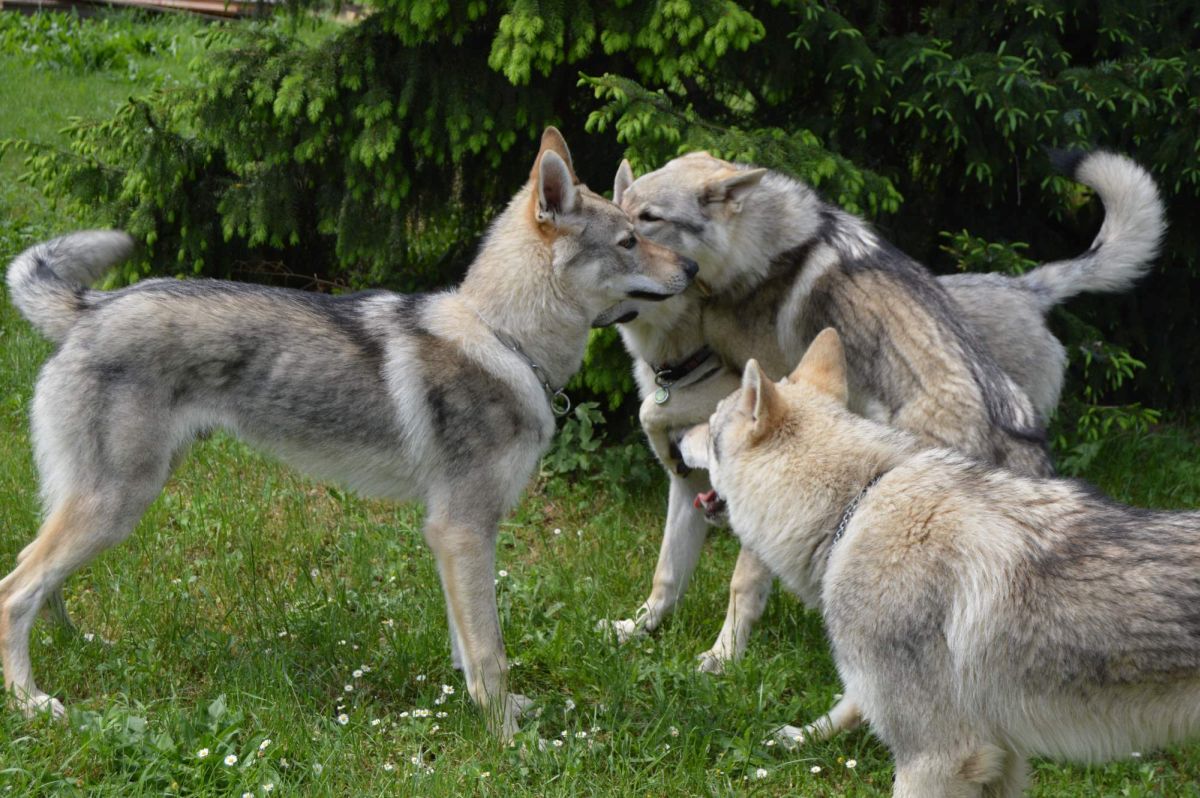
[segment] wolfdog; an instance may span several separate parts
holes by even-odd
[[[1077,481],[1031,477],[980,463],[952,450],[927,447],[921,438],[855,415],[847,406],[850,376],[837,333],[828,328],[815,339],[797,368],[781,385],[772,384],[755,361],[748,362],[740,391],[722,401],[708,424],[690,430],[679,447],[686,462],[705,468],[726,503],[733,530],[803,601],[821,610],[846,692],[842,714],[867,720],[897,761],[894,796],[1018,796],[1026,783],[1026,759],[1038,755],[1093,763],[1185,739],[1200,729],[1200,512],[1147,511],[1116,504]]]
[[[671,476],[668,511],[652,592],[630,620],[601,621],[623,639],[655,628],[681,597],[699,558],[706,530],[704,515],[693,511],[693,497],[707,492],[703,473],[683,473],[670,449],[670,433],[707,418],[719,399],[737,387],[741,367],[752,356],[775,378],[790,372],[817,331],[828,325],[838,329],[850,352],[850,404],[856,412],[910,431],[926,441],[1029,474],[1048,474],[1051,469],[1043,447],[1043,429],[1061,390],[1066,352],[1045,324],[1049,309],[1081,291],[1124,291],[1148,269],[1166,227],[1154,180],[1132,160],[1108,152],[1068,155],[1059,166],[1099,193],[1107,215],[1091,249],[1074,259],[1046,264],[1020,277],[957,275],[935,280],[928,271],[884,241],[860,219],[821,201],[811,188],[782,174],[731,164],[702,153],[687,154],[634,181],[627,161],[618,170],[613,197],[634,217],[641,232],[697,260],[702,271],[691,289],[620,326],[643,398],[641,421],[651,445]],[[744,549],[734,570],[725,622],[713,647],[700,655],[700,670],[715,672],[744,652],[751,628],[763,611],[772,581],[768,570]]]
[[[222,427],[318,477],[337,480],[374,497],[422,500],[426,506],[424,537],[436,557],[447,605],[452,651],[472,698],[487,710],[495,730],[512,735],[523,699],[507,692],[507,670],[493,584],[497,524],[518,497],[553,435],[560,388],[580,366],[590,327],[629,317],[628,299],[660,300],[686,289],[697,266],[640,235],[619,207],[578,183],[566,144],[556,129],[547,128],[528,182],[495,221],[460,287],[429,295],[400,295],[378,290],[333,297],[222,281],[154,279],[109,293],[85,287],[130,252],[133,243],[123,232],[81,232],[33,247],[14,259],[6,275],[13,301],[31,323],[59,346],[40,373],[32,403],[32,432],[46,516],[36,539],[19,554],[17,567],[0,584],[0,642],[6,687],[22,710],[64,713],[63,704],[36,687],[27,644],[33,619],[46,600],[61,610],[61,584],[102,550],[122,541],[167,480],[175,458],[203,429]]]

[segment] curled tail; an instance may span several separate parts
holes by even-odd
[[[1080,293],[1115,293],[1127,290],[1150,269],[1153,259],[1158,255],[1166,227],[1164,207],[1153,179],[1147,171],[1126,156],[1099,150],[1085,153],[1077,152],[1059,153],[1054,156],[1058,167],[1078,181],[1094,189],[1101,199],[1105,209],[1105,220],[1090,249],[1074,259],[1045,264],[1018,278],[1021,285],[1039,298],[1044,312]]]
[[[88,306],[87,287],[109,268],[127,258],[133,250],[133,240],[123,231],[97,230],[72,233],[31,247],[16,257],[8,268],[6,278],[12,301],[29,322],[44,335],[56,343],[62,342],[79,316]]]

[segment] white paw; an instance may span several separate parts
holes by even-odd
[[[810,736],[807,730],[809,727],[801,728],[788,725],[784,725],[774,731],[769,739],[774,741],[787,750],[795,750],[802,746]]]
[[[66,718],[66,711],[62,702],[55,698],[39,691],[13,697],[20,711],[27,717],[32,718],[43,713],[48,713],[56,720]]]
[[[518,719],[527,716],[533,708],[535,704],[534,699],[528,697],[520,694],[510,693],[508,696],[508,704],[510,709]]]
[[[614,636],[618,644],[623,644],[633,639],[642,637],[647,634],[646,629],[633,619],[610,620],[602,619],[595,624],[597,631],[608,633]]]
[[[726,664],[730,659],[723,649],[715,647],[708,651],[704,652],[698,656],[698,664],[697,669],[699,672],[712,674],[723,674]]]

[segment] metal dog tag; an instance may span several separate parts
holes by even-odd
[[[665,404],[670,399],[670,392],[666,385],[658,388],[654,394],[654,401],[659,405]]]

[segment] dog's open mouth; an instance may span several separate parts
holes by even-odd
[[[724,499],[719,496],[715,490],[707,491],[709,492],[697,494],[693,502],[695,509],[702,509],[709,520],[717,520],[725,513],[726,507],[726,503]]]
[[[634,290],[628,292],[627,296],[632,299],[637,299],[655,302],[664,301],[677,294],[660,293],[643,290]]]

